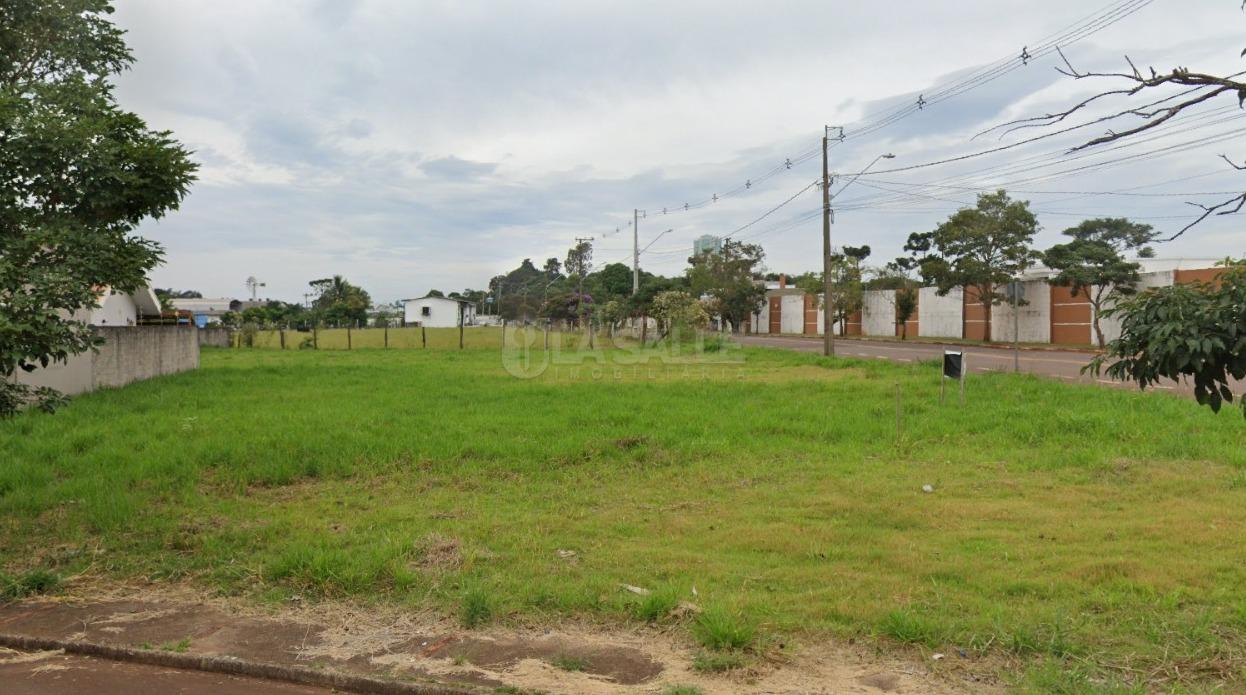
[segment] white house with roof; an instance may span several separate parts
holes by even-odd
[[[423,297],[403,300],[405,325],[419,325],[427,327],[458,327],[461,321],[464,326],[474,325],[476,321],[475,305],[470,301],[462,299],[430,295]]]
[[[150,286],[145,286],[130,292],[120,292],[108,287],[98,288],[97,304],[93,309],[79,311],[74,317],[92,326],[136,326],[143,317],[159,317],[161,313],[160,302]]]

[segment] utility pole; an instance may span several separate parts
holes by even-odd
[[[639,256],[638,237],[638,230],[639,210],[634,209],[633,232],[634,251],[633,252],[633,295],[638,294],[639,286],[639,279],[638,260]]]
[[[831,226],[830,187],[828,160],[829,136],[829,126],[824,126],[824,136],[822,140],[822,182],[823,204],[823,254],[824,288],[823,309],[824,336],[823,355],[832,357],[835,353],[833,331],[833,307],[831,265]]]

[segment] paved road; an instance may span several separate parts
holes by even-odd
[[[836,341],[836,353],[842,356],[883,359],[904,362],[939,359],[945,349],[965,351],[970,371],[1014,371],[1014,355],[1012,350],[951,344],[942,344],[844,339]],[[1136,383],[1110,380],[1103,376],[1081,375],[1080,370],[1093,357],[1089,353],[1069,350],[1021,350],[1020,355],[1020,371],[1081,383],[1095,383],[1106,386],[1136,390]],[[782,348],[821,353],[823,340],[794,336],[751,336],[740,338],[742,344]],[[1174,382],[1153,388],[1187,394],[1193,393],[1189,385]]]
[[[321,695],[328,695],[333,691],[305,686],[218,674],[118,662],[63,654],[58,652],[26,653],[0,649],[0,691],[6,695]]]

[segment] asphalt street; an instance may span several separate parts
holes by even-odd
[[[945,350],[965,351],[969,371],[1014,371],[1014,352],[1010,349],[964,345],[891,341],[879,341],[851,338],[835,340],[836,354],[841,356],[878,359],[905,362],[939,359]],[[1051,349],[1031,350],[1019,350],[1017,361],[1020,371],[1072,382],[1091,383],[1110,387],[1137,390],[1136,383],[1111,380],[1104,375],[1081,374],[1081,370],[1094,355],[1085,351]],[[746,336],[738,339],[745,345],[762,346],[821,353],[823,339],[797,336]],[[1159,390],[1191,395],[1193,390],[1188,383],[1170,382],[1152,387]],[[1243,385],[1238,383],[1235,388],[1239,390]]]

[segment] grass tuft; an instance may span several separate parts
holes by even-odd
[[[551,661],[552,665],[561,670],[571,672],[579,672],[583,671],[588,667],[588,663],[585,659],[569,655],[559,655]]]
[[[662,690],[660,695],[702,695],[703,691],[699,687],[686,685],[671,685]]]
[[[490,622],[493,617],[492,601],[490,595],[480,588],[472,588],[465,593],[462,599],[460,614],[460,622],[466,629],[474,629]]]
[[[739,654],[729,653],[719,653],[699,652],[694,656],[692,665],[694,670],[703,673],[718,673],[738,669],[744,665],[744,660]]]
[[[0,572],[0,600],[12,601],[36,595],[48,594],[58,589],[61,583],[61,578],[55,573],[49,570],[38,568],[29,571],[19,576],[11,576]]]
[[[653,591],[639,600],[634,606],[633,612],[637,619],[645,622],[654,623],[660,622],[670,617],[680,603],[679,594],[674,588],[664,587]]]
[[[718,650],[738,650],[750,648],[756,637],[756,625],[739,613],[718,607],[708,609],[699,615],[692,626],[693,634],[700,643],[708,648]]]

